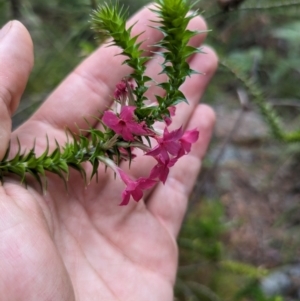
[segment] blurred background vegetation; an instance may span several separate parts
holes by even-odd
[[[214,139],[191,198],[190,207],[181,233],[178,240],[180,248],[180,265],[175,290],[176,300],[189,301],[217,301],[222,300],[265,301],[300,300],[300,271],[298,264],[300,241],[299,235],[300,217],[300,185],[298,179],[300,168],[299,143],[288,144],[275,139],[270,133],[270,126],[256,100],[257,95],[279,115],[285,130],[299,130],[300,64],[300,0],[202,0],[197,5],[207,21],[210,31],[206,43],[214,47],[220,58],[220,67],[203,99],[215,108],[218,119]],[[35,65],[19,109],[12,120],[15,128],[32,114],[56,85],[85,57],[94,50],[97,44],[88,22],[91,10],[100,4],[101,0],[54,0],[50,1],[28,0],[0,0],[0,26],[12,19],[20,19],[30,31],[35,47]],[[120,0],[129,10],[129,16],[150,1],[144,0]]]

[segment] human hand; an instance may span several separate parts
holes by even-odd
[[[206,75],[194,75],[186,80],[182,88],[190,104],[179,104],[172,125],[178,128],[181,124],[186,129],[199,128],[200,137],[188,155],[181,158],[171,170],[165,185],[159,184],[138,203],[131,202],[126,206],[118,206],[124,184],[109,171],[99,168],[98,183],[94,180],[86,188],[80,175],[74,171],[70,173],[67,192],[62,181],[55,175],[49,174],[47,193],[42,195],[36,183],[30,180],[27,189],[18,183],[18,179],[8,178],[0,188],[0,294],[5,301],[30,300],[129,300],[172,300],[177,263],[177,253],[176,238],[187,206],[187,202],[209,142],[214,121],[214,114],[210,107],[197,104],[216,68],[217,60],[214,52],[205,46],[205,54],[196,55],[190,61],[192,68],[201,71]],[[18,22],[11,22],[0,32],[0,141],[0,159],[4,154],[10,138],[12,142],[12,153],[17,149],[16,136],[20,141],[22,149],[31,148],[35,139],[37,153],[42,153],[46,147],[46,134],[49,138],[50,148],[55,146],[54,137],[62,146],[66,141],[65,128],[75,131],[87,128],[84,116],[95,126],[99,126],[92,117],[106,109],[117,82],[129,73],[129,67],[121,64],[125,57],[115,56],[120,51],[115,47],[101,47],[70,74],[28,121],[14,132],[10,133],[11,115],[17,107],[33,63],[32,42],[26,29]],[[151,47],[160,37],[160,33],[149,26],[148,20],[154,18],[149,9],[144,9],[130,20],[130,24],[138,20],[133,30],[133,35],[145,31],[139,39],[144,40],[142,46],[150,55]],[[150,157],[140,155],[132,164],[131,175],[137,178],[149,173],[153,165]],[[148,64],[148,72],[153,76],[159,72],[158,58],[154,57]],[[205,24],[201,18],[194,18],[189,26],[194,29],[205,30]],[[193,38],[192,43],[198,46],[203,42],[204,34]],[[156,87],[149,89],[149,95],[162,92]]]

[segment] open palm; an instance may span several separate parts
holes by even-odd
[[[210,108],[197,104],[217,65],[216,55],[206,46],[206,54],[196,55],[190,61],[192,68],[201,71],[206,75],[194,75],[185,82],[182,89],[191,105],[179,104],[173,123],[175,128],[182,125],[187,129],[199,128],[200,137],[189,155],[182,158],[171,170],[165,185],[159,184],[138,203],[132,201],[126,206],[118,206],[125,185],[110,172],[104,172],[104,168],[99,168],[98,183],[94,179],[86,188],[78,172],[71,172],[67,192],[60,178],[49,174],[47,193],[43,195],[35,182],[30,180],[26,189],[13,177],[7,179],[0,189],[0,300],[6,301],[31,300],[120,300],[124,301],[163,300],[172,300],[177,263],[177,252],[176,239],[186,208],[188,198],[200,168],[210,137],[215,116]],[[72,72],[49,97],[38,111],[23,125],[14,132],[10,133],[11,115],[17,107],[33,63],[32,42],[26,29],[18,22],[13,21],[0,31],[0,159],[4,154],[9,140],[12,140],[12,151],[17,147],[15,141],[18,136],[23,149],[32,147],[35,137],[37,153],[42,153],[46,146],[45,136],[49,136],[50,146],[54,144],[54,137],[61,145],[66,141],[65,126],[74,131],[88,127],[83,117],[87,118],[95,127],[99,126],[92,117],[109,107],[116,83],[130,72],[129,67],[121,65],[124,57],[114,55],[121,51],[115,47],[101,47]],[[133,30],[133,35],[145,31],[139,39],[144,40],[142,47],[151,56],[151,47],[160,37],[160,33],[151,27],[148,20],[155,18],[146,7],[131,19],[130,23],[138,21]],[[129,171],[133,177],[148,175],[154,162],[149,158],[139,154]],[[154,56],[148,63],[148,72],[152,77],[159,72],[159,58]],[[206,24],[200,17],[191,21],[190,28],[204,30]],[[193,38],[192,43],[198,46],[203,42],[204,34]],[[154,87],[149,90],[148,97],[162,92]]]

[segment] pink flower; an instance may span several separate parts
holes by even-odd
[[[121,98],[126,98],[128,93],[128,90],[127,85],[125,80],[123,80],[117,84],[114,93],[114,98],[118,100],[121,100]],[[129,86],[132,90],[133,88],[133,87],[132,83],[128,83]]]
[[[199,136],[199,131],[195,129],[187,131],[183,134],[183,136],[179,139],[181,146],[181,148],[178,154],[177,158],[178,158],[190,152],[192,144],[196,142],[198,140]]]
[[[181,145],[179,141],[183,134],[181,126],[179,129],[178,129],[171,132],[168,131],[167,127],[164,129],[163,138],[157,137],[156,138],[158,145],[153,148],[153,149],[146,153],[146,155],[148,155],[156,157],[159,155],[161,156],[163,162],[168,162],[169,160],[169,154],[170,154],[174,156],[178,156],[177,155],[181,148]]]
[[[156,183],[156,181],[152,179],[147,178],[143,178],[143,177],[136,180],[131,179],[125,172],[120,169],[118,169],[119,174],[124,183],[127,185],[125,190],[123,191],[122,196],[122,201],[119,206],[123,206],[128,204],[130,200],[131,195],[135,201],[138,202],[143,196],[143,190],[152,188]]]
[[[168,110],[170,114],[170,116],[165,115],[167,116],[164,117],[164,120],[168,127],[172,122],[172,118],[171,117],[175,116],[176,108],[175,106],[170,106],[168,109]]]
[[[155,157],[155,158],[158,162],[159,163],[152,168],[149,178],[153,179],[157,178],[164,184],[165,184],[167,177],[169,173],[169,168],[173,166],[177,161],[177,158],[171,158],[173,159],[166,161],[168,162],[163,162],[163,161],[160,156]]]
[[[134,118],[134,110],[137,108],[133,106],[124,106],[121,112],[119,117],[114,113],[110,111],[105,111],[102,119],[103,123],[113,130],[116,133],[122,136],[124,140],[129,141],[134,141],[134,139],[133,134],[138,135],[142,135],[147,134],[147,132],[144,128],[144,123],[137,123]]]

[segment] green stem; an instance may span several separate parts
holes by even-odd
[[[223,66],[233,74],[235,78],[237,78],[244,85],[258,107],[267,124],[269,125],[270,130],[274,137],[281,141],[293,143],[291,142],[300,142],[300,131],[285,132],[283,129],[283,125],[280,118],[276,113],[274,109],[269,105],[271,104],[266,103],[263,93],[257,85],[245,75],[244,75],[242,71],[238,70],[231,65],[228,61],[222,59],[219,63]]]

